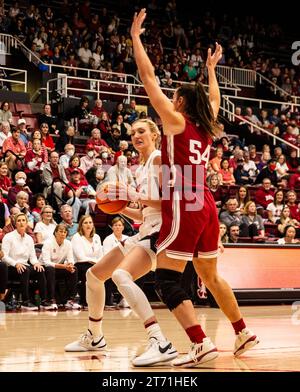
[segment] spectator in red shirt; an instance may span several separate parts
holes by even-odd
[[[49,155],[50,152],[55,150],[55,145],[52,138],[49,133],[49,125],[46,123],[42,123],[40,127],[41,132],[42,136],[42,142],[46,149],[47,149]]]
[[[8,167],[6,163],[7,162],[0,162],[0,191],[1,191],[4,198],[6,199],[8,194],[8,191],[11,186],[12,183],[10,178],[8,176]]]
[[[94,199],[95,193],[94,189],[90,185],[86,185],[86,183],[81,180],[81,174],[78,169],[74,169],[71,173],[70,181],[65,188],[65,195],[67,199],[68,197],[67,203],[72,204],[73,218],[74,222],[78,222],[78,218],[81,207],[86,209],[85,215],[89,214],[89,203],[95,204],[95,200],[90,200],[92,198]],[[73,199],[75,196],[75,202]]]
[[[3,143],[2,150],[3,153],[7,152],[5,160],[7,164],[9,169],[12,171],[16,169],[21,168],[22,163],[21,163],[26,153],[26,148],[23,142],[20,137],[20,130],[16,128],[12,130],[12,136],[8,137]]]
[[[291,175],[289,179],[289,188],[293,190],[294,189],[300,189],[300,165],[299,163],[297,170],[297,172]],[[0,170],[0,175],[1,173],[1,168]]]
[[[290,214],[292,219],[296,219],[299,223],[300,221],[300,210],[299,205],[296,201],[297,199],[297,195],[295,191],[292,190],[288,192],[286,196],[287,204],[290,210]]]
[[[271,180],[268,178],[264,178],[262,182],[262,186],[256,191],[255,196],[255,202],[257,206],[257,208],[262,207],[264,210],[271,203],[273,202],[274,198],[274,192],[271,188]]]
[[[101,112],[102,114],[105,110],[102,105],[102,100],[100,99],[98,99],[95,101],[95,105],[91,112],[92,114],[97,116],[98,118],[99,120],[100,118]]]
[[[101,138],[101,133],[99,129],[98,128],[94,128],[91,133],[91,138],[87,140],[87,145],[93,145],[94,147],[94,149],[98,154],[107,148],[109,148],[109,147],[105,141]],[[103,148],[104,147],[106,148]]]
[[[15,174],[15,185],[10,188],[8,192],[7,202],[8,202],[9,207],[13,207],[16,203],[16,195],[21,191],[22,191],[26,192],[29,196],[29,201],[31,201],[32,196],[32,192],[28,186],[26,185],[27,177],[25,173],[26,172],[20,171]]]

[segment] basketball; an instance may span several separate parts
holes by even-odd
[[[105,195],[107,187],[105,185],[99,195],[96,196],[96,203],[100,210],[108,214],[116,214],[121,211],[127,206],[128,202],[127,200],[111,200],[107,198],[103,197]]]

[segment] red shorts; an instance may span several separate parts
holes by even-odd
[[[185,199],[179,200],[175,192],[172,192],[170,200],[162,200],[162,224],[157,244],[157,254],[166,249],[167,257],[185,260],[192,260],[193,257],[208,258],[217,258],[219,237],[219,225],[216,206],[213,197],[209,191],[205,191],[202,203],[202,208],[194,211],[187,210],[188,203]]]

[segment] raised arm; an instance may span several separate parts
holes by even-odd
[[[145,50],[141,41],[140,36],[145,30],[142,25],[146,17],[146,10],[142,9],[139,13],[134,14],[133,22],[131,28],[131,33],[135,58],[138,69],[139,75],[151,102],[152,105],[159,115],[163,123],[165,134],[174,134],[183,132],[185,124],[184,118],[180,113],[176,112],[172,103],[163,93],[156,80],[153,66]]]
[[[216,48],[214,53],[211,52],[211,48],[208,49],[208,52],[206,64],[208,70],[209,90],[209,100],[212,107],[215,118],[216,119],[218,115],[221,99],[219,87],[218,82],[216,77],[215,68],[217,64],[220,60],[222,56],[222,47],[216,42]]]

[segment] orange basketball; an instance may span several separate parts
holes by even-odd
[[[97,195],[96,197],[96,202],[99,208],[100,209],[104,212],[110,214],[116,214],[126,207],[129,201],[125,200],[111,200],[102,196],[100,199]],[[106,192],[106,184],[102,189],[101,195],[103,195],[108,192]]]
[[[100,209],[104,212],[110,214],[116,214],[126,207],[128,201],[124,200],[114,200],[112,201],[108,199],[102,199],[102,200],[96,197],[96,202],[99,208]]]

